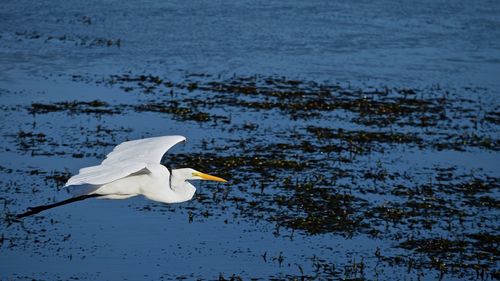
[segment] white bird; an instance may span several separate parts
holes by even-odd
[[[177,203],[191,200],[197,189],[187,180],[209,180],[221,182],[226,182],[225,179],[200,172],[190,168],[174,169],[170,173],[168,169],[160,163],[163,155],[175,144],[186,141],[184,136],[163,136],[124,142],[115,147],[112,152],[107,155],[105,160],[99,165],[80,169],[78,174],[71,177],[67,182],[65,186],[69,188],[74,197],[64,201],[48,205],[31,208],[28,212],[16,216],[19,218],[38,213],[44,210],[92,197],[112,199],[124,199],[139,195],[155,201],[166,203]]]

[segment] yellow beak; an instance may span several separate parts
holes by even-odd
[[[218,177],[203,173],[199,172],[193,172],[193,175],[196,176],[197,176],[205,180],[209,180],[221,182],[226,182],[228,181],[222,178]]]

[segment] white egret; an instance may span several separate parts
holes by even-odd
[[[139,195],[142,195],[151,200],[166,203],[177,203],[190,200],[194,196],[196,189],[188,180],[209,180],[221,182],[226,182],[225,179],[200,172],[190,168],[172,169],[171,173],[161,162],[162,157],[173,145],[187,140],[182,136],[163,136],[124,142],[115,147],[112,152],[107,155],[105,160],[99,165],[80,169],[78,174],[71,177],[64,186],[69,188],[74,197],[67,200],[48,205],[30,208],[26,213],[18,215],[17,219],[38,213],[44,210],[93,197],[112,199],[124,199]]]

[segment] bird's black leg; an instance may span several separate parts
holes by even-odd
[[[45,210],[51,209],[60,206],[75,202],[84,200],[90,198],[98,197],[103,195],[97,194],[91,194],[89,195],[83,195],[75,197],[69,198],[69,199],[58,202],[52,204],[44,205],[33,207],[28,208],[28,209],[29,210],[24,213],[16,215],[12,218],[16,219],[19,219],[36,214],[37,214]]]

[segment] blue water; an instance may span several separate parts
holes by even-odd
[[[126,140],[158,135],[181,134],[188,137],[188,144],[173,148],[172,153],[212,153],[231,156],[242,152],[233,145],[243,139],[252,145],[290,141],[288,133],[312,125],[336,126],[358,130],[360,126],[341,116],[351,116],[345,112],[331,112],[312,120],[294,120],[279,111],[262,111],[230,107],[210,109],[210,113],[231,117],[231,124],[177,120],[166,114],[128,111],[113,115],[71,114],[64,111],[32,116],[26,109],[33,103],[102,100],[112,105],[145,103],[151,100],[166,101],[166,97],[143,94],[139,92],[125,93],[120,87],[103,83],[110,75],[127,73],[160,75],[175,82],[223,80],[236,76],[276,76],[365,89],[371,87],[440,88],[427,94],[449,91],[453,97],[470,99],[498,113],[500,82],[500,1],[298,1],[12,1],[8,0],[0,8],[0,100],[2,104],[0,154],[0,202],[4,203],[4,213],[19,212],[27,207],[64,199],[69,196],[57,182],[44,180],[44,175],[66,172],[72,174],[82,167],[98,164],[114,145]],[[433,269],[409,270],[404,266],[379,265],[374,253],[379,247],[385,255],[409,254],[386,238],[372,238],[363,233],[346,238],[338,233],[310,234],[285,228],[276,229],[276,224],[268,220],[244,216],[235,202],[222,202],[209,207],[198,200],[171,206],[160,205],[141,197],[122,201],[90,200],[55,209],[26,220],[24,226],[0,224],[0,279],[41,280],[168,280],[178,278],[213,280],[235,274],[243,278],[286,279],[304,274],[322,279],[364,277],[368,279],[435,280],[440,273]],[[500,177],[498,151],[475,148],[464,151],[440,151],[388,147],[385,153],[376,153],[344,168],[387,166],[390,171],[416,172],[421,183],[433,176],[431,169],[437,166],[457,166],[460,171]],[[209,196],[227,187],[229,194],[259,200],[253,183],[260,182],[260,174],[250,173],[250,179],[232,179],[237,183],[227,186],[197,182],[200,193]],[[47,141],[24,151],[16,137],[20,131],[45,133]],[[498,209],[494,208],[484,213],[490,221],[479,228],[498,236]],[[400,200],[388,194],[358,194],[374,205]],[[317,258],[336,268],[334,276],[316,273],[314,263]],[[367,264],[364,274],[346,275],[346,266],[362,260]],[[498,140],[498,125],[476,129],[456,129],[488,134]],[[367,182],[357,183],[362,190],[392,188]],[[253,131],[241,131],[241,126],[250,122],[259,126]],[[193,91],[194,97],[201,99],[214,97],[202,91]],[[220,151],[204,150],[202,141],[208,141]],[[457,274],[445,274],[445,280],[458,280],[466,277]],[[102,146],[83,145],[96,139],[110,144]],[[454,236],[451,232],[436,230],[428,235]],[[283,177],[308,178],[308,173],[297,175],[284,172]],[[114,129],[109,135],[98,132],[97,126]],[[177,99],[190,95],[186,90],[176,90]],[[269,194],[284,192],[270,184]],[[71,157],[74,152],[85,153],[83,158]],[[196,213],[194,221],[188,221],[191,209]],[[389,230],[408,234],[407,228]],[[43,171],[43,175],[31,174],[34,170]],[[483,219],[478,216],[469,227]],[[209,210],[213,216],[200,215]],[[498,200],[498,188],[492,196]],[[498,260],[492,270],[499,270]]]

